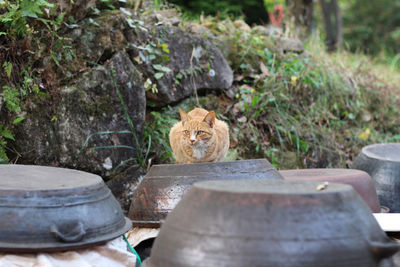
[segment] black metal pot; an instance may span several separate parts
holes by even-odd
[[[162,221],[166,218],[167,214],[171,211],[195,182],[211,180],[246,179],[284,179],[277,170],[265,159],[256,159],[254,160],[245,160],[230,162],[202,163],[196,164],[184,164],[154,165],[140,183],[136,191],[132,201],[128,216],[132,221],[134,226],[143,227],[159,227]]]
[[[119,204],[99,176],[81,171],[50,167],[19,165],[0,165],[0,251],[25,252],[66,250],[85,247],[103,243],[121,235],[131,227],[131,222],[124,217]]]
[[[375,144],[364,147],[354,162],[352,166],[353,169],[359,169],[367,172],[374,181],[380,204],[389,208],[391,212],[397,213],[400,212],[400,143],[388,143],[386,144]]]
[[[332,183],[328,184],[312,181],[264,180],[237,180],[235,181],[208,181],[195,184],[167,217],[153,246],[150,257],[146,262],[146,267],[215,266],[319,266],[330,267],[379,266],[381,260],[389,257],[399,249],[399,245],[389,239],[379,226],[368,207],[350,185]]]

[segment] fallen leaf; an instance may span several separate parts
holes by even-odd
[[[252,89],[254,88],[246,84],[244,84],[240,86],[240,90],[241,88],[242,90],[250,92],[251,88]]]
[[[242,103],[237,103],[235,104],[234,105],[232,111],[233,114],[236,115],[240,113],[244,110],[244,107]]]
[[[245,116],[242,116],[238,118],[237,121],[244,123],[248,120],[247,119]]]
[[[364,141],[366,141],[369,137],[371,133],[370,129],[368,128],[366,129],[364,130],[366,131],[361,132],[358,136],[358,138]]]
[[[324,183],[317,186],[316,189],[317,191],[321,191],[326,189],[328,187],[329,183],[328,182],[324,182]]]
[[[242,75],[237,75],[234,77],[234,81],[240,81],[244,79],[245,77]]]
[[[138,57],[134,57],[134,59],[138,64],[142,64],[143,62],[140,57],[141,56],[136,56]]]
[[[291,76],[291,84],[294,86],[298,85],[297,84],[298,77],[296,76]]]
[[[238,145],[238,141],[236,139],[232,139],[230,142],[230,148],[234,148]]]
[[[264,78],[270,75],[269,71],[266,67],[263,62],[260,61],[259,64],[260,69],[263,75],[259,78]]]
[[[364,111],[362,114],[362,119],[364,122],[368,122],[371,121],[372,117],[372,116],[368,111]]]

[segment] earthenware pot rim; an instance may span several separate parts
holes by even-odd
[[[362,148],[362,153],[367,157],[371,159],[381,160],[382,161],[396,163],[400,164],[400,155],[398,159],[389,158],[385,158],[385,157],[370,150],[377,147],[391,146],[395,146],[399,148],[399,156],[400,154],[400,143],[382,143],[380,144],[373,144],[366,146]]]
[[[193,185],[194,188],[203,189],[213,192],[221,192],[232,194],[254,194],[287,195],[293,196],[307,194],[313,194],[317,195],[324,194],[333,194],[354,191],[353,187],[347,184],[331,183],[316,181],[312,181],[282,180],[259,180],[239,179],[237,180],[214,180],[198,182]],[[297,189],[295,192],[292,191],[293,187]],[[237,186],[239,183],[240,187]]]

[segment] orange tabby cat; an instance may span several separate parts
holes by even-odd
[[[206,109],[196,108],[187,113],[180,109],[181,121],[177,123],[171,128],[169,137],[171,146],[177,163],[188,163],[211,162],[222,161],[225,157],[229,147],[229,131],[226,123],[215,118],[214,110],[209,112]]]

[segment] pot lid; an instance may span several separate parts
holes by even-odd
[[[228,162],[224,162],[188,164],[171,164],[153,165],[139,185],[132,200],[128,215],[132,221],[134,226],[141,227],[159,227],[166,217],[169,212],[175,207],[182,197],[192,186],[196,182],[212,180],[219,180],[258,179],[262,180],[279,179],[283,180],[282,175],[265,159],[253,159]]]
[[[100,244],[117,237],[129,230],[131,226],[131,221],[124,217],[120,206],[100,176],[85,172],[61,168],[24,165],[0,165],[0,251],[26,252],[67,250],[91,246],[96,244]]]
[[[97,184],[101,184],[103,182],[100,176],[85,172],[76,170],[53,167],[22,165],[11,165],[0,165],[0,190],[2,191],[6,190],[23,191],[31,190],[40,191],[54,190],[77,189],[77,188],[93,186]]]

